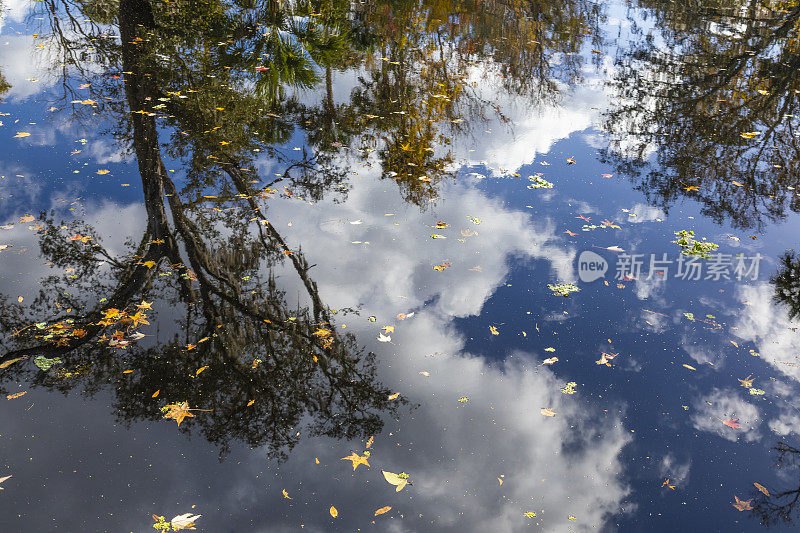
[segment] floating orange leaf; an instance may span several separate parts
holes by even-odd
[[[767,496],[769,497],[771,495],[769,491],[762,485],[756,482],[753,482],[754,486],[761,492]]]

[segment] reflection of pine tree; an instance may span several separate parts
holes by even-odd
[[[790,320],[800,316],[800,257],[797,253],[793,252],[787,252],[779,259],[779,269],[777,273],[769,279],[774,286],[774,297],[775,301],[785,304],[788,308],[788,312]]]

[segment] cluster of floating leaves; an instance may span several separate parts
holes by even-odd
[[[555,284],[557,285],[548,284],[548,289],[550,289],[553,293],[555,295],[567,297],[572,293],[577,292],[580,290],[577,286],[571,283],[564,283],[560,284]]]
[[[719,248],[719,245],[708,241],[704,238],[699,241],[694,238],[695,232],[683,230],[675,233],[678,238],[671,242],[678,244],[681,248],[681,254],[683,255],[696,257],[706,259],[710,259],[710,252]]]
[[[532,183],[526,187],[532,189],[548,189],[553,188],[554,184],[550,182],[541,177],[542,176],[538,174],[528,178]]]

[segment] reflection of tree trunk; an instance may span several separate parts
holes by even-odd
[[[153,18],[149,3],[143,0],[121,0],[119,16],[122,45],[123,70],[134,74],[126,74],[125,85],[127,99],[130,107],[133,133],[133,145],[138,161],[148,222],[143,239],[147,253],[137,262],[129,265],[113,295],[106,300],[105,305],[84,317],[86,333],[81,338],[69,340],[67,344],[58,346],[50,344],[12,351],[1,357],[0,362],[23,356],[36,354],[53,356],[66,353],[85,344],[101,332],[104,327],[97,324],[103,315],[105,309],[126,307],[134,296],[153,278],[156,270],[144,264],[149,261],[158,262],[166,255],[175,263],[180,262],[177,245],[169,230],[163,198],[166,170],[160,155],[155,118],[135,111],[142,111],[153,91],[151,81],[142,74],[141,61],[144,43],[137,45],[134,40],[137,36],[135,23],[152,28]]]
[[[326,66],[326,73],[325,77],[326,83],[326,98],[324,104],[327,113],[331,116],[333,116],[334,110],[334,104],[332,84],[332,70],[330,66]]]

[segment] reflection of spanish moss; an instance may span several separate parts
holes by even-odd
[[[786,305],[790,320],[800,317],[800,255],[793,251],[787,251],[779,260],[779,271],[769,279],[774,287],[774,300]]]

